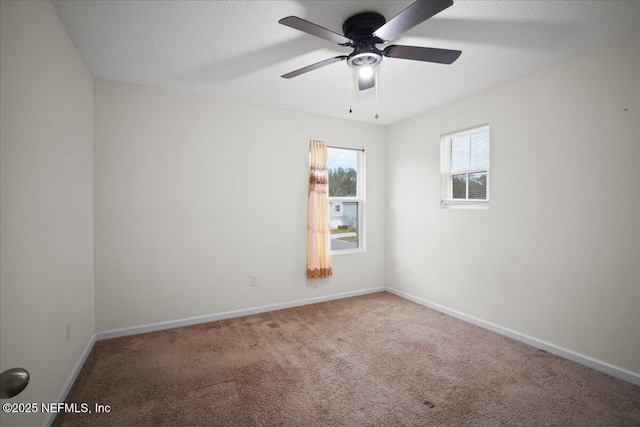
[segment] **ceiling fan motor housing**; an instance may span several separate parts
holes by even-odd
[[[343,31],[344,35],[354,41],[354,50],[348,57],[347,61],[348,65],[355,68],[362,67],[375,67],[382,59],[382,52],[376,48],[375,44],[384,42],[371,35],[380,27],[385,24],[386,21],[383,15],[373,12],[363,12],[355,15],[347,19],[343,25]]]

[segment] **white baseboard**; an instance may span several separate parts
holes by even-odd
[[[96,335],[93,333],[72,369],[60,392],[55,401],[56,402],[64,402],[83,366],[96,341]],[[45,419],[43,426],[47,427],[51,426],[57,414],[54,412],[50,412]]]
[[[379,287],[361,290],[310,298],[288,302],[274,304],[213,314],[192,317],[142,325],[131,327],[121,328],[98,332],[96,334],[96,341],[107,339],[157,331],[215,321],[272,311],[295,307],[345,298],[386,291],[386,287]]]
[[[515,331],[478,318],[457,311],[412,295],[403,291],[387,286],[386,290],[391,293],[406,299],[467,322],[527,344],[607,374],[627,381],[636,385],[640,385],[640,374],[607,363],[562,347],[552,343]]]

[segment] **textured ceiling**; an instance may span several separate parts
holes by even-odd
[[[387,125],[544,68],[605,44],[640,34],[640,1],[455,1],[453,6],[409,31],[391,43],[462,50],[462,56],[452,66],[386,58],[379,65],[378,105],[379,119],[374,118],[376,106],[375,90],[360,92],[350,90],[350,69],[345,62],[337,63],[288,80],[282,79],[280,75],[331,57],[351,53],[349,49],[278,24],[280,18],[295,15],[340,33],[345,19],[358,12],[377,11],[389,19],[409,5],[410,1],[71,1],[53,0],[56,11],[90,70],[95,77],[297,111]],[[348,113],[353,101],[353,114]]]

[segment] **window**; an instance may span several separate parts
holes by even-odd
[[[331,249],[333,253],[340,253],[364,250],[364,235],[363,231],[364,205],[364,150],[357,149],[328,146],[329,201],[329,227],[331,235]]]
[[[488,124],[470,129],[441,136],[441,169],[442,191],[441,208],[489,208],[489,202],[490,130]]]

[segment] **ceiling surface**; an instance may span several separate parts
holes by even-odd
[[[314,114],[387,125],[542,69],[603,45],[640,34],[640,1],[455,1],[451,7],[415,27],[390,43],[461,50],[462,56],[451,66],[385,57],[378,69],[377,119],[375,89],[364,91],[351,90],[351,70],[344,61],[286,80],[280,75],[338,55],[348,55],[352,50],[279,24],[278,20],[292,14],[342,34],[342,23],[353,14],[365,11],[375,11],[390,19],[413,2],[409,1],[90,1],[53,0],[56,11],[94,77]]]

